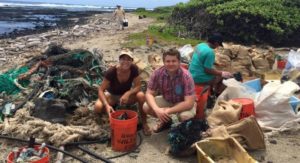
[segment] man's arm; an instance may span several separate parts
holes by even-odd
[[[116,9],[113,13],[113,14],[112,18],[115,19],[116,17]]]
[[[155,100],[154,94],[155,96],[155,91],[151,90],[148,87],[146,94],[146,99],[149,106],[150,107],[152,108],[154,112],[156,117],[159,118],[160,121],[165,123],[169,122],[171,118],[170,117],[168,113],[167,114],[167,109],[160,108],[157,104]]]
[[[212,69],[206,68],[204,67],[205,72],[208,74],[214,75],[217,76],[221,76],[222,75],[222,71],[219,71],[213,68]]]
[[[124,9],[122,10],[123,14],[123,15],[125,19],[125,10]]]
[[[155,91],[152,90],[148,88],[146,92],[146,95],[145,95],[147,103],[149,106],[150,107],[151,107],[154,111],[159,109],[158,105],[156,104],[155,97]]]
[[[204,68],[206,73],[211,74],[217,76],[222,76],[224,78],[229,78],[233,76],[230,72],[224,71],[219,71],[215,69],[212,69]]]
[[[172,114],[185,111],[192,109],[194,105],[195,101],[195,96],[193,95],[189,96],[185,96],[184,98],[184,101],[183,101],[168,109],[167,110],[168,114]]]

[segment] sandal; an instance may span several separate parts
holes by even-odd
[[[146,136],[150,136],[152,133],[152,131],[149,126],[145,126],[147,127],[143,126],[143,134]]]
[[[153,130],[154,133],[158,133],[165,130],[170,128],[172,123],[170,120],[169,122],[165,123],[161,122],[157,124],[156,128],[154,129]]]

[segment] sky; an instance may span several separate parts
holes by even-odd
[[[75,4],[91,5],[110,6],[115,6],[118,4],[125,7],[135,7],[154,8],[160,6],[169,6],[174,5],[180,2],[187,2],[190,0],[15,0],[13,1],[32,2],[37,2],[52,3],[56,3]],[[8,0],[6,1],[11,1],[9,0]]]

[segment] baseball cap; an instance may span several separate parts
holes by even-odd
[[[120,54],[119,57],[120,60],[121,56],[126,55],[132,59],[133,61],[134,59],[132,55],[132,52],[128,49],[122,49]]]
[[[208,42],[213,43],[218,43],[220,47],[221,46],[224,46],[222,44],[223,40],[223,36],[219,33],[216,33],[212,34],[212,35],[208,37]]]

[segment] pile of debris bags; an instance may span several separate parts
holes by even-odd
[[[275,53],[273,48],[269,48],[268,50],[260,50],[256,48],[251,48],[240,45],[236,45],[224,44],[224,46],[225,47],[216,49],[216,64],[217,62],[216,68],[222,70],[226,70],[232,72],[241,72],[246,78],[255,74],[255,72],[264,72],[272,69],[272,67],[275,61]]]
[[[242,147],[243,147],[249,150],[260,150],[266,148],[264,137],[264,134],[254,116],[252,116],[241,118],[242,104],[232,101],[219,100],[216,104],[213,109],[211,114],[206,119],[200,120],[192,120],[186,121],[172,128],[168,135],[168,139],[170,144],[170,153],[176,156],[188,156],[195,152],[197,144],[206,144],[201,147],[197,147],[199,152],[201,150],[207,152],[203,158],[209,158],[216,162],[222,161],[227,162],[257,162],[246,153]],[[227,138],[234,139],[240,148],[234,148],[233,144],[226,145]],[[242,155],[246,156],[247,159],[234,159],[234,152],[231,152],[237,150],[239,154],[239,157],[244,158]],[[225,143],[217,145],[207,142],[217,140]],[[210,161],[204,161],[198,155],[198,161],[208,162]],[[223,161],[228,159],[232,161]]]
[[[237,149],[233,149],[233,143],[226,143],[228,137],[233,138],[246,149],[250,150],[265,149],[265,136],[268,136],[278,132],[285,131],[299,130],[300,114],[293,111],[289,102],[290,98],[296,91],[300,89],[298,85],[289,81],[281,84],[280,82],[271,82],[266,84],[260,92],[250,88],[237,81],[234,79],[229,79],[222,82],[227,86],[227,87],[223,93],[219,96],[215,105],[211,113],[207,118],[209,128],[206,132],[206,134],[209,138],[196,143],[198,153],[205,153],[205,157],[200,157],[201,159],[208,156],[216,161],[220,161],[224,159],[228,162],[238,160],[235,158],[239,158],[240,162],[257,162],[245,153],[241,148]],[[255,114],[245,118],[241,116],[247,104],[246,103],[243,109],[241,104],[234,102],[238,98],[245,98],[253,100]],[[245,155],[245,157],[237,157],[237,156]]]
[[[45,142],[52,143],[58,146],[74,141],[85,139],[96,139],[105,136],[109,133],[99,126],[99,118],[90,111],[92,102],[98,98],[98,85],[102,82],[106,66],[102,60],[103,54],[96,50],[93,53],[85,50],[69,50],[55,44],[51,44],[47,50],[42,54],[28,61],[25,65],[21,65],[17,68],[0,75],[0,82],[1,88],[7,88],[1,90],[1,108],[4,117],[5,115],[4,123],[0,124],[1,133],[15,136],[19,138],[27,138],[31,136],[35,137],[38,142]]]
[[[242,84],[234,79],[228,79],[223,81],[223,82],[227,87],[223,92],[217,99],[219,101],[224,100],[228,100],[238,98],[245,98],[252,99],[254,103],[255,107],[255,116],[258,122],[263,129],[267,131],[276,131],[289,130],[296,127],[294,124],[300,122],[300,114],[297,109],[293,110],[293,108],[290,103],[290,99],[295,93],[295,92],[300,90],[300,87],[296,83],[289,81],[283,83],[277,82],[270,82],[265,85],[261,90],[257,91],[249,87]]]

